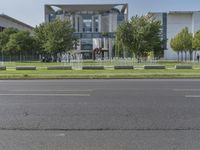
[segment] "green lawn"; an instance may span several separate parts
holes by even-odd
[[[56,63],[58,62],[50,63],[43,63],[38,61],[32,62],[6,62],[2,65],[4,65],[9,68],[15,67],[18,66],[35,66],[39,68],[45,69],[48,66],[57,66],[70,65],[75,67],[88,66],[92,66],[101,65],[107,67],[109,67],[117,65],[132,65],[136,68],[141,68],[145,65],[164,65],[168,68],[174,68],[174,66],[178,64],[187,65],[191,65],[195,68],[200,68],[200,63],[189,62],[185,63],[179,63],[175,61],[158,61],[154,62],[140,63],[139,64],[134,61],[129,60],[125,61],[116,60],[110,61],[97,61],[95,62],[91,60],[86,60],[81,63],[74,62],[70,63]]]
[[[82,63],[53,63],[31,62],[5,62],[4,64],[7,68],[9,70],[5,71],[0,71],[0,79],[21,78],[19,79],[30,78],[90,78],[144,78],[200,78],[200,63],[191,63],[193,62],[182,63],[182,65],[191,65],[196,69],[186,70],[188,69],[175,70],[174,65],[181,64],[174,61],[161,61],[154,63],[140,63],[140,64],[130,61],[100,61],[94,62],[90,60],[89,61],[85,61]],[[70,65],[76,70],[58,70],[53,71],[51,70],[47,70],[48,65],[49,66],[62,66],[65,65]],[[167,69],[163,70],[146,70],[142,69],[144,65],[165,65]],[[106,70],[80,70],[82,66],[91,66],[91,65],[95,66],[96,65],[104,65]],[[38,70],[34,71],[16,71],[15,68],[17,66],[36,66]],[[133,70],[114,70],[113,67],[115,65],[132,65],[136,68]]]
[[[0,71],[0,78],[49,78],[200,78],[200,69],[190,70],[176,70],[172,69],[164,70],[142,70],[136,69],[138,70],[86,70],[72,70],[66,71],[62,70],[58,71],[42,70],[30,71],[18,71],[12,70],[4,71]]]

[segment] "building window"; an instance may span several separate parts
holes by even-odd
[[[80,29],[80,18],[78,17],[77,21],[78,19],[78,24],[77,22],[78,25],[77,32],[80,32],[79,27]]]
[[[99,20],[97,16],[95,18],[95,26],[94,24],[95,30],[93,31],[98,32],[99,32]]]
[[[117,23],[118,25],[122,23],[125,19],[124,15],[123,14],[119,14],[118,16],[117,14]]]
[[[83,22],[83,32],[92,32],[92,20],[90,19],[84,19]]]

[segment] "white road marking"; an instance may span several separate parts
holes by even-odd
[[[185,95],[186,98],[200,98],[200,95]]]
[[[91,92],[94,90],[90,89],[82,90],[76,89],[72,89],[74,90],[10,90],[8,91],[15,92]]]
[[[10,93],[12,94],[0,94],[0,96],[64,96],[79,97],[88,97],[91,95],[89,94],[14,94]]]
[[[64,137],[67,136],[63,133],[59,133],[61,134],[59,134],[54,135],[60,137]]]
[[[192,91],[200,91],[200,89],[173,89],[173,91],[188,92],[187,91],[191,92]]]

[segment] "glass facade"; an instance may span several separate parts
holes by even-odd
[[[82,54],[87,53],[87,57],[85,54],[85,58],[92,57],[91,53],[94,47],[95,48],[102,48],[111,49],[108,51],[112,51],[112,46],[108,44],[113,43],[109,40],[114,40],[115,36],[115,31],[118,25],[122,23],[129,16],[125,17],[127,11],[128,13],[128,8],[127,4],[104,4],[100,5],[92,5],[88,7],[87,5],[56,5],[54,9],[54,5],[49,5],[45,6],[45,16],[48,16],[48,19],[46,18],[47,21],[52,21],[56,19],[70,19],[75,30],[74,37],[75,37],[80,40],[78,46],[79,44],[78,52],[83,51]],[[106,36],[104,35],[106,32]]]
[[[93,49],[93,41],[90,37],[90,39],[81,39],[81,50],[89,50]]]
[[[92,19],[83,19],[83,32],[92,32]]]

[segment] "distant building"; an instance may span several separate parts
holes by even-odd
[[[92,56],[92,50],[96,48],[101,48],[106,49],[108,50],[107,57],[111,57],[113,56],[113,52],[112,52],[114,44],[115,32],[119,24],[128,19],[128,4],[103,4],[97,5],[93,4],[95,5],[45,5],[45,20],[46,22],[50,22],[56,19],[58,19],[62,20],[66,19],[70,20],[72,24],[75,31],[74,35],[79,39],[79,45],[76,49],[77,53],[82,53],[84,58],[91,58]]]
[[[164,58],[167,59],[177,59],[177,53],[174,52],[170,46],[170,42],[171,38],[172,38],[183,29],[183,28],[188,27],[189,31],[195,34],[196,31],[200,30],[200,11],[171,11],[167,13],[161,13],[155,12],[148,13],[154,16],[157,20],[161,21],[163,34],[163,39],[167,40],[166,44],[165,45]]]
[[[11,28],[9,27],[15,28],[21,30],[30,31],[30,33],[33,29],[33,27],[22,22],[11,17],[4,14],[0,14],[0,32],[4,30],[6,28]]]

